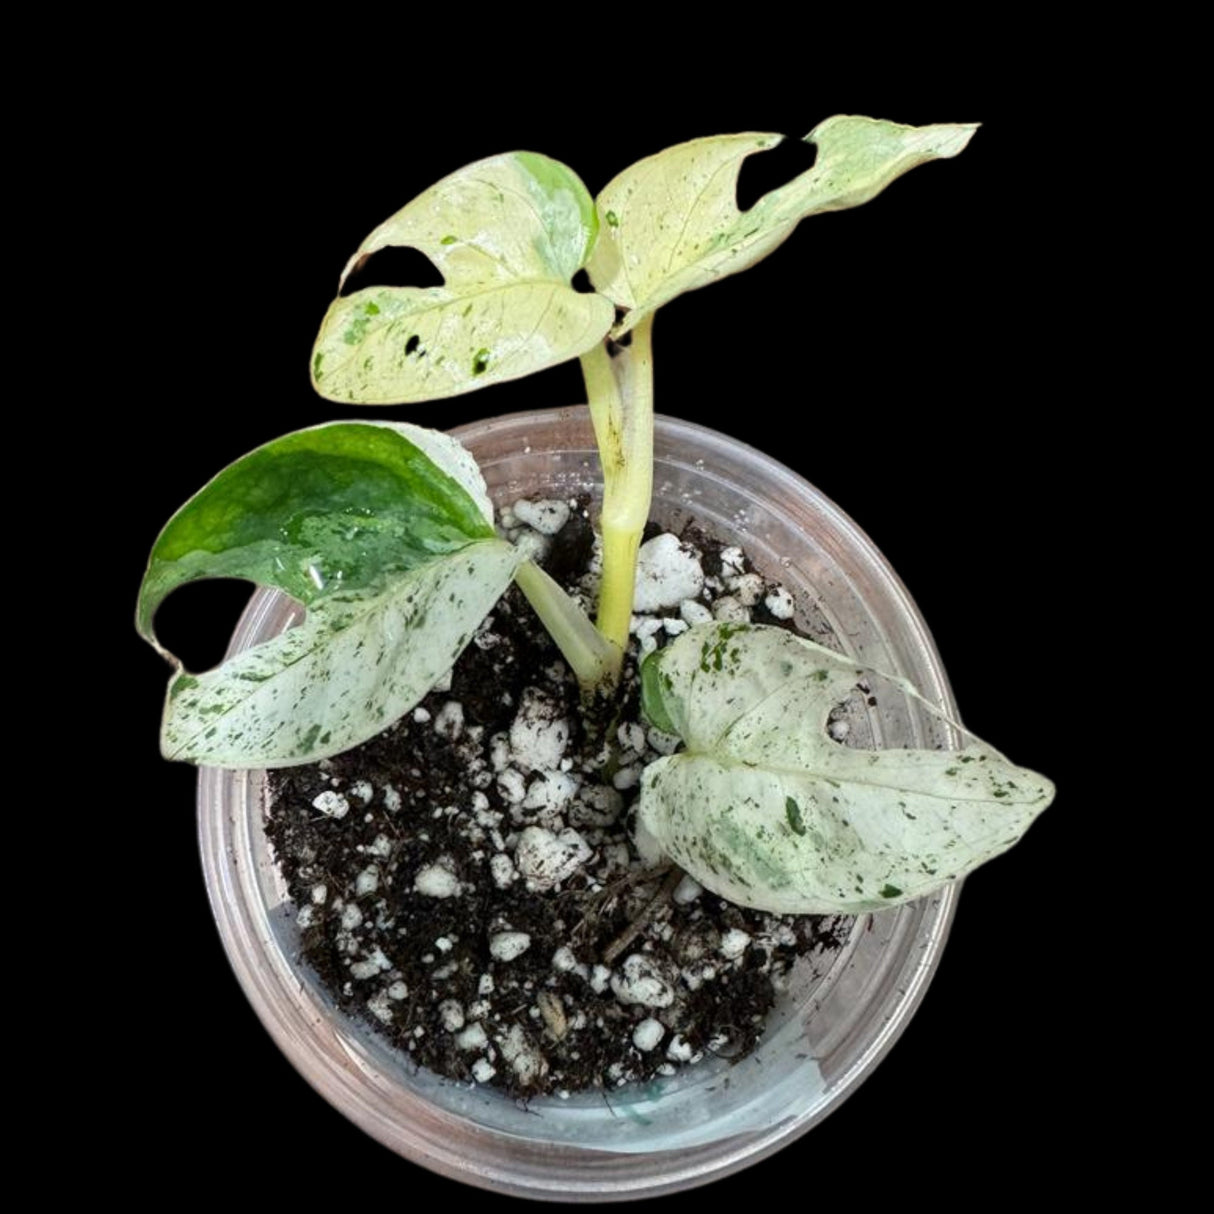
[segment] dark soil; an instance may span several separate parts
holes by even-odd
[[[638,720],[635,645],[627,663],[622,705],[599,719],[581,714],[576,684],[522,596],[512,588],[454,667],[449,689],[432,691],[415,711],[368,744],[320,764],[272,773],[269,835],[297,908],[304,957],[342,1008],[366,1019],[420,1064],[454,1080],[491,1083],[517,1095],[616,1087],[692,1065],[708,1054],[742,1058],[754,1048],[783,981],[798,957],[835,950],[851,929],[848,918],[771,915],[738,907],[709,894],[676,870],[643,871],[630,838],[630,807],[640,766],[674,745]],[[544,565],[572,588],[585,575],[593,538],[584,507],[579,506],[551,545]],[[682,536],[701,555],[704,605],[727,592],[740,567],[722,563],[721,547],[697,532]],[[562,743],[557,762],[527,769],[527,754],[513,749],[523,717],[534,718],[545,739]],[[752,621],[792,626],[769,611],[762,593],[748,609]],[[681,625],[677,608],[659,614],[658,645]]]

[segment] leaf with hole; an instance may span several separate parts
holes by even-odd
[[[903,681],[859,666],[846,657],[776,628],[714,624],[695,627],[646,660],[642,673],[644,710],[657,727],[681,737],[687,749],[649,765],[643,775],[638,837],[651,852],[654,844],[712,892],[739,904],[779,913],[855,913],[888,907],[925,895],[962,876],[1015,843],[1054,796],[1049,780],[1013,764],[944,716]],[[907,697],[918,710],[946,722],[966,737],[957,750],[863,750],[841,746],[827,732],[828,715],[862,683],[875,695]]]
[[[930,160],[955,156],[965,147],[977,126],[957,124],[911,127],[862,117],[835,116],[819,124],[804,138],[818,147],[815,165],[786,184],[769,192],[744,213],[736,204],[737,179],[744,158],[780,143],[784,136],[754,133],[704,138],[677,145],[638,162],[614,178],[596,199],[602,231],[587,270],[596,289],[628,312],[611,334],[618,338],[661,305],[681,294],[749,267],[777,248],[808,215],[858,206],[872,199],[901,174]]]
[[[511,580],[523,556],[494,534],[491,506],[477,466],[459,444],[442,434],[399,423],[338,423],[290,434],[253,451],[219,474],[177,513],[157,539],[139,596],[138,630],[178,668],[168,687],[161,745],[167,757],[233,767],[287,765],[324,757],[365,741],[414,706],[452,664]],[[304,624],[205,673],[190,675],[157,642],[152,623],[156,607],[174,588],[203,577],[238,577],[281,590],[307,606]]]
[[[573,290],[571,279],[584,266],[596,239],[597,223],[593,202],[580,179],[564,165],[538,154],[519,152],[492,157],[462,168],[424,192],[370,234],[346,267],[342,282],[369,257],[388,247],[410,247],[426,255],[444,278],[439,287],[368,287],[334,301],[324,319],[312,354],[312,381],[319,394],[331,400],[378,404],[439,399],[519,377],[578,356],[603,339],[615,315],[607,298]]]

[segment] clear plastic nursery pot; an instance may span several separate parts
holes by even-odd
[[[755,1162],[793,1141],[836,1107],[883,1057],[917,1006],[943,947],[957,895],[952,887],[929,899],[857,919],[841,952],[823,961],[802,963],[754,1055],[735,1063],[711,1057],[667,1080],[603,1093],[532,1099],[525,1108],[495,1091],[438,1078],[388,1046],[365,1024],[338,1010],[311,973],[300,967],[292,907],[270,855],[263,829],[265,782],[262,773],[203,769],[199,784],[200,843],[211,902],[229,958],[258,1016],[295,1067],[337,1109],[390,1149],[439,1173],[500,1192],[533,1198],[588,1201],[650,1196],[703,1184]],[[907,677],[929,700],[954,713],[946,680],[928,632],[900,582],[862,531],[806,481],[766,455],[699,425],[658,417],[656,431],[653,518],[672,529],[693,518],[706,532],[744,547],[754,563],[794,592],[799,622],[819,638],[825,625],[862,663]],[[498,506],[526,497],[594,494],[600,471],[588,412],[585,408],[525,413],[474,423],[453,432],[476,457]],[[878,703],[863,724],[873,745],[919,747],[950,743],[939,724],[905,701]],[[281,593],[261,591],[253,598],[238,627],[231,648],[247,648],[293,624],[299,609]]]

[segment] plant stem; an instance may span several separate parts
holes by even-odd
[[[602,344],[581,357],[582,366],[604,477],[604,499],[600,522],[603,540],[603,570],[596,622],[599,632],[623,652],[626,647],[632,611],[637,551],[650,511],[653,469],[653,390],[651,329],[653,313],[632,328],[629,346]]]
[[[518,569],[514,578],[570,666],[584,691],[589,692],[615,678],[620,667],[621,653],[612,643],[600,634],[579,605],[546,573],[532,562],[526,561]]]

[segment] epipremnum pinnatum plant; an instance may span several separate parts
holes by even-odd
[[[321,396],[344,403],[388,404],[448,397],[580,358],[603,469],[603,574],[595,622],[517,546],[497,537],[485,484],[471,456],[444,434],[401,423],[339,422],[291,434],[258,448],[219,474],[175,515],[156,542],[139,599],[138,630],[174,664],[161,733],[165,756],[221,766],[280,766],[314,761],[365,741],[411,709],[452,665],[511,580],[517,581],[588,694],[610,694],[618,679],[632,611],[637,549],[650,510],[653,438],[652,324],[657,309],[682,293],[746,268],[773,251],[806,216],[860,205],[919,163],[959,154],[977,128],[966,125],[911,127],[845,115],[822,122],[806,138],[818,147],[814,166],[742,212],[735,199],[743,159],[780,141],[780,135],[749,134],[693,140],[636,163],[593,199],[571,169],[535,153],[512,153],[477,162],[438,182],[377,228],[353,255],[341,281],[377,250],[398,245],[422,251],[444,277],[438,288],[371,287],[336,298],[324,317],[312,356],[312,381]],[[681,737],[686,747],[645,770],[638,814],[638,843],[648,859],[672,858],[708,888],[741,904],[777,911],[854,911],[923,896],[1011,845],[1053,796],[1049,782],[1014,765],[951,722],[966,744],[954,751],[848,749],[829,738],[826,715],[863,679],[940,716],[906,684],[773,628],[702,625],[651,657],[643,668],[644,709],[654,724]],[[307,608],[302,625],[203,674],[188,674],[154,637],[153,613],[173,588],[202,577],[238,577],[279,589]],[[594,291],[572,287],[585,269]]]

